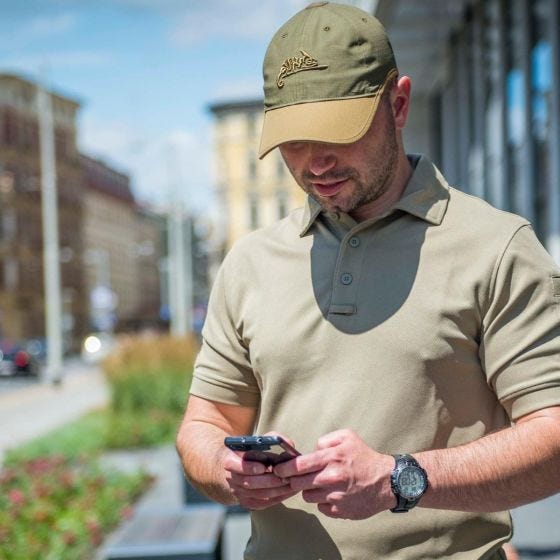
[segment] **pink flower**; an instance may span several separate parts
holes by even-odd
[[[17,489],[12,489],[8,494],[8,498],[12,505],[16,506],[20,506],[24,504],[25,502],[25,496],[23,492]]]

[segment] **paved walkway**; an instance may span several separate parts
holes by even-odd
[[[20,445],[34,438],[45,434],[78,418],[86,412],[102,406],[108,401],[109,392],[102,374],[98,367],[82,365],[78,362],[74,362],[66,367],[62,383],[56,386],[44,383],[34,383],[17,388],[3,391],[0,385],[0,464],[2,463],[5,452],[10,448]]]

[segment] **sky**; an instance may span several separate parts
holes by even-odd
[[[80,150],[130,175],[134,193],[138,200],[163,204],[170,200],[171,188],[179,188],[188,207],[199,212],[213,204],[212,116],[208,109],[211,103],[261,98],[261,73],[262,59],[270,38],[281,23],[310,2],[302,0],[0,0],[0,72],[13,72],[34,80],[40,79],[56,92],[76,100],[81,104],[78,120],[78,141]]]

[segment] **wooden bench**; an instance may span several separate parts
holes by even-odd
[[[220,560],[220,542],[227,509],[221,505],[200,503],[186,506],[176,511],[164,510],[149,510],[139,512],[119,529],[111,540],[102,551],[102,559],[107,560]]]

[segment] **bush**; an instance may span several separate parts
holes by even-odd
[[[106,446],[110,448],[137,447],[149,446],[165,442],[173,441],[184,410],[192,377],[193,364],[198,350],[198,344],[194,337],[184,337],[162,336],[158,337],[131,337],[122,341],[117,348],[103,363],[103,369],[111,389],[111,410],[107,420]]]
[[[61,455],[10,463],[0,473],[0,558],[7,560],[81,560],[91,557],[106,533],[131,514],[131,505],[151,482],[151,477],[144,473],[126,474],[116,471],[102,471],[95,463],[71,460]]]
[[[193,337],[184,337],[161,336],[159,337],[131,337],[122,341],[117,348],[103,363],[103,369],[111,388],[111,405],[114,412],[143,412],[151,410],[165,410],[180,413],[184,411],[188,390],[190,385],[194,360],[199,346]]]

